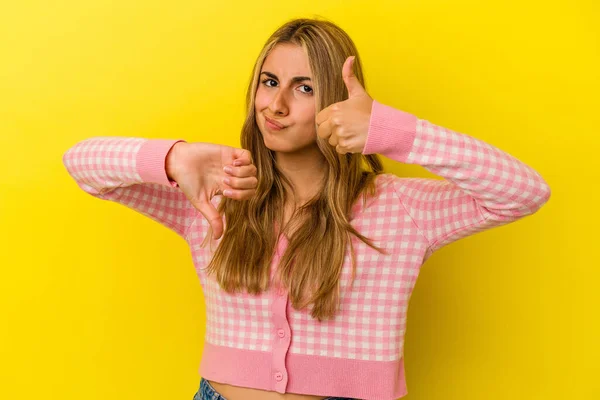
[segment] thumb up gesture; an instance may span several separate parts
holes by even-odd
[[[332,104],[319,112],[316,117],[317,131],[318,136],[324,139],[328,139],[329,144],[335,147],[336,151],[341,154],[352,153],[361,153],[365,147],[370,120],[373,101],[354,74],[352,68],[355,57],[353,56],[347,58],[342,68],[342,75],[346,86],[348,90],[349,98],[344,101]]]

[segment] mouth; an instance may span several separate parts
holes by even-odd
[[[265,116],[265,118],[266,126],[274,130],[280,130],[284,128],[285,128],[285,126]]]

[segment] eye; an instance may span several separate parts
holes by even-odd
[[[307,88],[306,91],[300,91],[305,94],[309,94],[309,95],[313,93],[313,89],[310,86],[306,85],[302,85],[299,87]],[[266,83],[268,82],[276,82],[274,79],[268,78],[261,81],[266,87],[274,87],[274,85],[270,85]]]
[[[267,82],[271,81],[276,82],[272,79],[269,78],[262,81],[262,83],[266,85],[265,86],[269,87],[273,87],[265,84],[267,83],[265,82]]]
[[[302,93],[308,94],[312,94],[313,89],[309,86],[307,85],[303,85],[300,87],[308,88],[309,92],[304,92]]]

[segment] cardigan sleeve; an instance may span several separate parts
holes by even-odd
[[[152,139],[129,137],[93,137],[76,143],[63,154],[63,163],[70,175],[81,189],[94,197],[115,202],[126,206],[150,218],[175,232],[186,240],[187,230],[199,214],[174,181],[169,180],[165,166],[166,156],[176,142],[186,142],[182,140]]]
[[[399,200],[429,244],[428,255],[446,245],[469,235],[512,222],[534,213],[549,200],[551,189],[537,171],[509,154],[481,140],[437,125],[408,113],[374,101],[369,126],[367,140],[362,154],[378,153],[398,162],[420,165],[444,179],[404,178],[394,176],[393,185]]]

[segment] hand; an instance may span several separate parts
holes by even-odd
[[[364,149],[366,142],[370,120],[373,100],[362,86],[352,71],[352,66],[354,61],[354,57],[348,57],[345,62],[342,69],[342,75],[349,94],[348,100],[332,104],[319,112],[316,117],[317,131],[318,136],[324,139],[329,139],[329,144],[336,147],[336,151],[341,154],[352,153],[361,153]]]
[[[252,163],[250,152],[246,150],[217,144],[197,142],[196,143],[178,142],[171,149],[166,158],[167,173],[179,186],[184,194],[193,205],[207,220],[213,229],[215,239],[220,238],[223,232],[223,224],[222,217],[210,201],[215,195],[222,194],[227,197],[237,200],[246,200],[254,196],[258,181],[256,177],[257,169]],[[226,166],[232,168],[230,173],[225,171]],[[224,179],[229,179],[229,183],[225,183]]]

